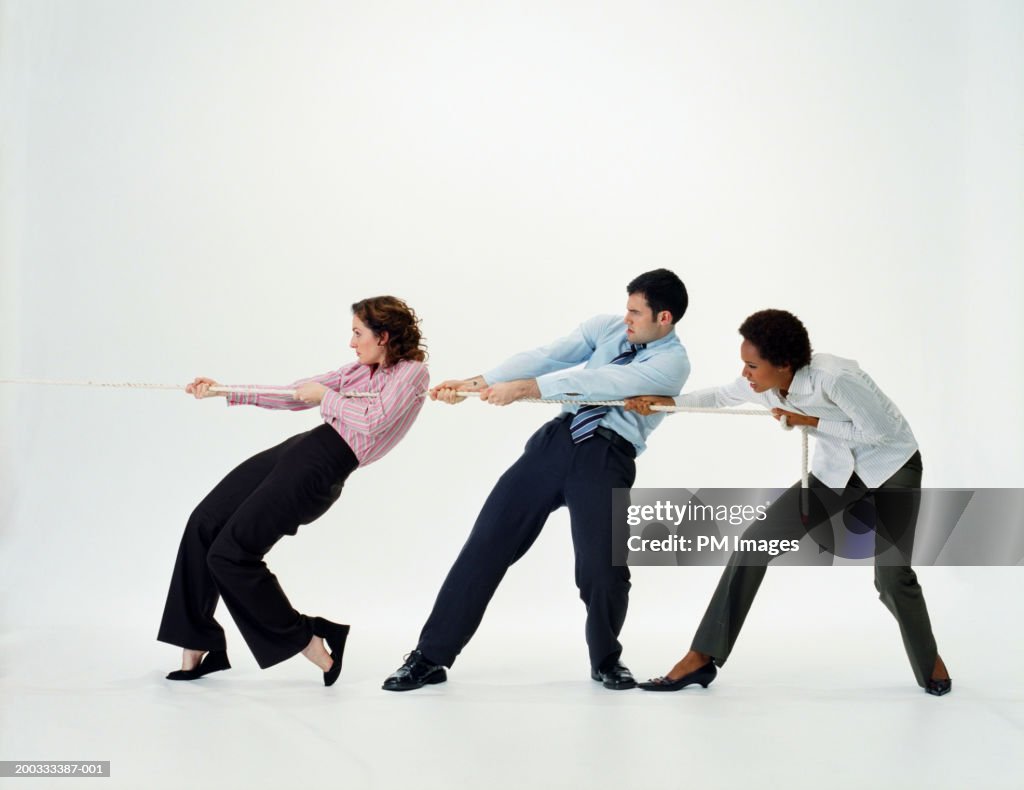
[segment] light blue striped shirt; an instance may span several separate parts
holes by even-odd
[[[743,376],[728,385],[696,391],[674,398],[678,406],[721,408],[752,402],[771,408],[778,408],[819,418],[819,425],[808,432],[816,440],[811,472],[830,488],[844,488],[854,471],[869,488],[877,488],[906,463],[919,447],[907,421],[896,406],[855,361],[828,354],[814,354],[810,364],[796,370],[786,398],[775,389],[757,394]]]
[[[578,398],[582,400],[617,400],[640,394],[677,395],[691,372],[688,357],[674,330],[664,337],[647,344],[628,365],[612,365],[611,361],[630,346],[622,316],[600,315],[587,320],[569,335],[543,347],[517,354],[483,375],[488,384],[536,377],[542,398]],[[601,424],[631,442],[639,455],[646,447],[646,439],[664,418],[664,413],[643,417],[613,406],[601,420]],[[579,406],[566,404],[563,412],[575,413]]]

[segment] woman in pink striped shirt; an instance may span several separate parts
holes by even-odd
[[[338,678],[348,627],[295,611],[262,558],[283,535],[294,535],[299,527],[322,516],[339,496],[346,478],[356,468],[379,460],[403,438],[420,412],[429,380],[418,317],[404,301],[388,295],[366,299],[352,305],[352,340],[357,360],[334,371],[294,382],[295,398],[251,391],[227,396],[228,405],[253,405],[270,409],[301,410],[319,406],[323,424],[248,459],[226,476],[197,507],[185,526],[157,639],[183,648],[182,668],[166,676],[173,680],[193,680],[211,672],[229,668],[224,631],[212,615],[221,597],[262,669],[301,653],[323,670],[325,686]],[[198,399],[211,397],[212,378],[198,377],[185,390]],[[345,398],[343,391],[372,392],[373,397]]]

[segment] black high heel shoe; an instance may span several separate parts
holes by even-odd
[[[717,669],[713,660],[709,660],[706,664],[693,671],[673,680],[665,676],[654,678],[638,684],[639,688],[649,691],[677,691],[691,684],[698,684],[705,688],[717,677]]]
[[[227,669],[231,667],[225,650],[212,650],[207,652],[196,666],[190,670],[178,670],[170,672],[165,679],[179,681],[191,681],[210,673]]]
[[[325,686],[331,686],[337,679],[340,674],[345,645],[350,628],[347,624],[337,624],[320,617],[315,617],[313,621],[313,631],[314,635],[325,639],[330,650],[333,663],[330,669],[323,673]]]
[[[944,679],[928,679],[925,691],[929,694],[940,696],[945,695],[951,691],[951,678]]]

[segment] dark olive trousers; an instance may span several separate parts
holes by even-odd
[[[916,454],[878,489],[868,489],[855,473],[843,490],[830,489],[811,475],[809,495],[805,496],[806,513],[802,510],[800,484],[793,486],[768,508],[766,517],[742,534],[744,539],[797,540],[826,526],[832,517],[865,498],[872,497],[876,514],[875,586],[881,600],[897,620],[911,666],[918,683],[923,687],[931,676],[937,654],[937,650],[921,586],[909,564],[920,503],[921,456]],[[718,666],[722,666],[730,654],[765,574],[767,566],[775,557],[766,553],[744,551],[732,555],[692,642],[692,650],[712,656]]]

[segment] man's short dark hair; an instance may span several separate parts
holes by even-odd
[[[781,367],[789,366],[793,373],[811,362],[812,348],[807,331],[803,323],[794,315],[784,310],[766,309],[750,315],[738,329],[743,338],[756,347],[760,356],[774,366]]]
[[[672,315],[672,324],[676,323],[683,317],[688,305],[688,295],[684,284],[675,273],[667,269],[662,268],[643,273],[628,283],[627,292],[630,295],[637,293],[643,294],[654,315],[666,310]]]

